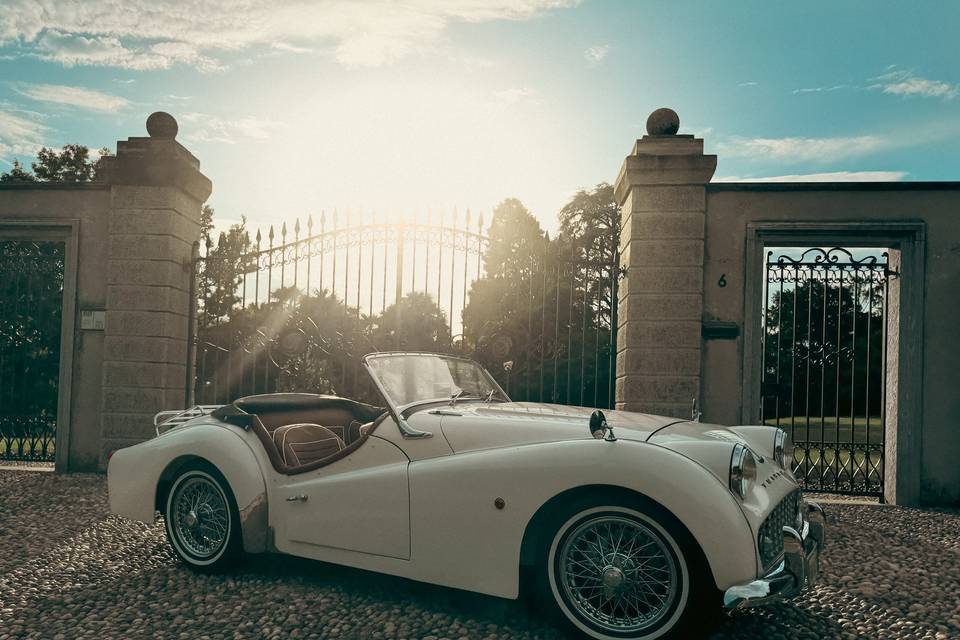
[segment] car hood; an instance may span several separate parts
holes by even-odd
[[[457,452],[495,447],[592,438],[589,427],[589,420],[594,408],[530,402],[493,403],[465,403],[443,408],[442,430],[452,449]],[[687,421],[674,418],[641,413],[610,410],[603,410],[609,425],[613,427],[616,437],[622,439],[645,441],[662,428]]]

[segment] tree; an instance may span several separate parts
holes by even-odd
[[[588,297],[596,300],[601,309],[601,316],[611,312],[613,278],[621,276],[621,270],[617,262],[621,223],[621,210],[615,199],[613,187],[607,183],[600,183],[591,191],[580,190],[559,212],[560,232],[558,239],[571,259],[584,265],[583,271],[576,276],[582,279],[582,286],[588,288]]]
[[[578,192],[561,213],[561,234],[553,241],[517,199],[507,199],[495,209],[485,258],[486,274],[472,284],[469,302],[463,313],[464,333],[477,358],[504,381],[509,367],[510,393],[518,398],[590,404],[606,403],[611,372],[604,365],[610,355],[610,310],[612,278],[619,268],[613,263],[618,241],[619,216],[610,185],[600,185],[592,192]]]
[[[475,350],[489,358],[487,362],[494,370],[501,370],[504,361],[514,361],[520,369],[531,359],[527,351],[534,342],[533,316],[540,318],[542,304],[544,264],[550,245],[549,239],[537,220],[517,199],[507,198],[494,209],[484,258],[485,270],[484,277],[473,282],[470,289],[469,302],[463,311],[463,329],[465,337]]]
[[[579,190],[559,212],[560,236],[574,248],[573,256],[580,259],[589,259],[608,263],[612,261],[618,246],[621,221],[620,209],[615,199],[613,187],[607,183],[600,183],[591,191]]]
[[[0,297],[5,303],[0,308],[0,376],[4,381],[0,394],[2,409],[0,424],[8,454],[23,456],[50,457],[53,453],[53,426],[57,413],[64,262],[64,243],[10,239],[0,241]]]
[[[792,283],[793,276],[788,269],[783,290],[776,284],[766,311],[766,328],[764,338],[764,383],[770,393],[765,400],[765,415],[772,416],[778,409],[780,416],[823,416],[879,414],[882,410],[884,324],[883,319],[883,287],[875,282],[871,285],[872,272],[862,269],[855,273],[848,270],[844,282],[806,279]]]
[[[241,222],[230,226],[228,230],[220,234],[218,241],[215,246],[211,238],[213,210],[210,206],[204,206],[201,213],[201,232],[206,251],[204,258],[201,262],[198,276],[200,291],[200,296],[203,301],[202,311],[205,315],[207,322],[226,318],[242,300],[239,288],[243,279],[243,274],[255,269],[256,256],[252,252],[251,240],[246,229],[246,218],[241,216]]]
[[[401,350],[443,352],[449,351],[452,345],[450,332],[446,314],[438,308],[437,304],[429,294],[421,292],[410,292],[399,301],[388,307],[379,315],[373,319],[370,338],[377,350]]]
[[[60,152],[43,146],[37,154],[37,161],[32,163],[32,167],[37,180],[49,182],[88,182],[94,179],[99,166],[100,160],[92,160],[89,156],[89,149],[83,145],[70,143],[64,146]],[[109,155],[109,151],[104,147],[100,152],[100,157]]]
[[[215,211],[209,204],[204,204],[201,209],[200,229],[201,243],[205,246],[211,239],[211,233],[214,227],[213,218]]]
[[[516,198],[507,198],[495,208],[488,233],[489,243],[484,256],[485,273],[490,277],[517,278],[530,273],[531,263],[539,259],[543,251],[543,242],[546,236],[536,218]]]
[[[0,183],[32,183],[38,181],[35,175],[24,169],[23,165],[18,160],[14,160],[10,171],[0,174]]]

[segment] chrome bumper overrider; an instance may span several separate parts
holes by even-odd
[[[798,532],[794,527],[783,526],[784,556],[777,568],[763,578],[728,588],[724,594],[724,608],[731,610],[764,605],[797,595],[808,585],[816,581],[819,571],[820,556],[825,540],[825,517],[823,509],[814,502],[804,501],[801,507],[803,511],[802,530]]]

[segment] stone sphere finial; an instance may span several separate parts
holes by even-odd
[[[151,114],[146,121],[146,128],[149,135],[154,138],[167,138],[171,139],[175,138],[178,132],[178,124],[174,117],[167,112],[159,111]]]
[[[673,110],[669,108],[659,108],[652,112],[648,118],[646,124],[646,130],[649,135],[674,135],[678,133],[680,122],[678,114]]]

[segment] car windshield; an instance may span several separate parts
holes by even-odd
[[[472,360],[442,355],[410,353],[386,353],[367,356],[366,361],[371,374],[390,402],[399,409],[418,403],[434,401],[448,401],[457,402],[469,399],[478,399],[494,401],[509,401],[506,395],[483,367]]]

